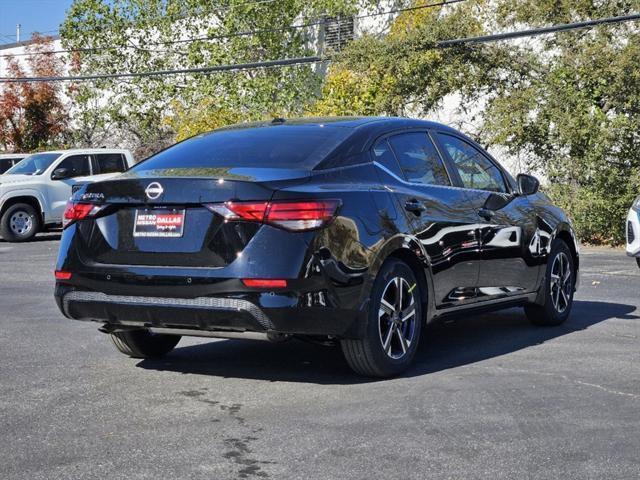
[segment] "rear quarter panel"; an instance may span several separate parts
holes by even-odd
[[[341,203],[337,215],[327,227],[314,233],[308,237],[309,248],[303,275],[309,276],[318,275],[326,276],[333,288],[327,295],[345,308],[361,310],[368,299],[370,289],[376,273],[375,261],[386,246],[387,240],[399,234],[397,223],[398,216],[393,198],[389,192],[380,187],[373,164],[364,164],[322,171],[311,176],[307,182],[278,190],[274,195],[274,200],[291,200],[305,198],[315,198],[338,199]]]

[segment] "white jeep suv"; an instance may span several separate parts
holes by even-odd
[[[0,235],[4,240],[14,242],[27,241],[44,229],[61,225],[66,204],[72,193],[73,186],[78,183],[84,183],[97,181],[112,177],[134,165],[133,157],[129,151],[120,149],[78,149],[45,152],[30,155],[15,165],[0,177]]]

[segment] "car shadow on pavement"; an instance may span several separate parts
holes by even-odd
[[[558,337],[582,330],[609,319],[640,319],[635,313],[636,306],[605,302],[576,301],[570,318],[564,325],[557,327],[537,327],[530,324],[526,318],[522,309],[511,309],[493,313],[434,323],[427,328],[413,365],[402,377],[412,377],[459,367],[506,354],[539,344]],[[360,377],[351,371],[342,356],[340,348],[329,348],[296,340],[278,344],[246,340],[219,340],[183,347],[178,346],[172,353],[161,359],[148,359],[140,361],[136,366],[146,369],[221,377],[323,384],[357,384],[381,380]]]

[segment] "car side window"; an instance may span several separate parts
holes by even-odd
[[[113,153],[109,154],[99,154],[95,155],[95,156],[99,171],[101,174],[122,172],[126,169],[123,155],[118,153]]]
[[[394,152],[406,179],[411,182],[429,185],[440,185],[449,186],[451,183],[444,164],[436,148],[431,140],[426,133],[418,132],[395,135],[389,138],[389,142]]]
[[[4,159],[0,159],[0,173],[3,173],[13,166],[17,162],[10,158],[6,158]]]
[[[372,149],[372,156],[374,161],[384,166],[397,176],[401,176],[402,174],[399,169],[398,163],[386,138],[383,138],[374,145]]]
[[[458,138],[444,134],[438,134],[438,138],[452,160],[465,188],[503,193],[507,192],[505,181],[502,174],[496,165],[491,162],[488,158],[477,149],[468,143]]]
[[[56,169],[64,168],[70,171],[69,178],[75,177],[86,176],[91,175],[90,166],[90,159],[89,155],[74,155],[66,158],[59,163]]]

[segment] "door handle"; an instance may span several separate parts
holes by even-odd
[[[415,214],[419,216],[420,214],[426,210],[426,208],[422,203],[415,199],[412,199],[405,202],[405,210],[406,210]]]
[[[481,208],[478,212],[479,216],[480,216],[486,220],[490,220],[495,216],[496,212],[492,210],[485,208]]]

